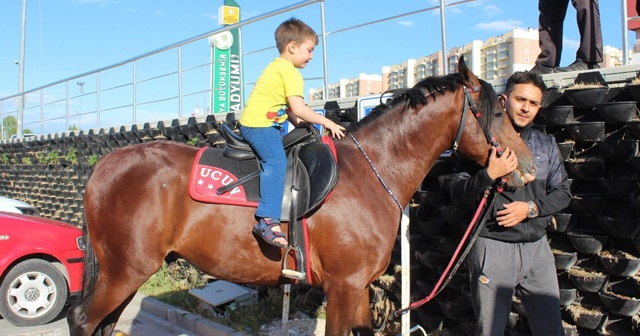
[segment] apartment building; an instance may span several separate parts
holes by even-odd
[[[384,91],[383,86],[383,76],[376,74],[370,74],[360,73],[357,77],[349,79],[342,79],[337,83],[329,84],[329,86],[327,98],[324,97],[324,90],[321,88],[309,89],[309,101],[317,101],[327,99],[334,99],[348,97],[356,97],[364,95],[375,94],[380,93]]]
[[[480,64],[480,70],[479,77],[486,80],[506,79],[515,71],[525,71],[530,69],[535,65],[535,61],[540,52],[538,41],[538,30],[533,28],[523,29],[516,28],[499,36],[488,38],[483,44],[481,48]]]
[[[388,76],[388,89],[393,90],[401,88],[412,87],[415,85],[415,69],[416,59],[409,59],[404,62],[400,64],[390,66],[390,70]]]

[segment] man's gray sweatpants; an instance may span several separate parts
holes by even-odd
[[[559,290],[555,266],[554,258],[545,236],[536,242],[524,243],[511,243],[480,237],[476,241],[467,259],[467,264],[469,268],[471,296],[476,318],[476,335],[486,335],[503,336],[512,305],[512,298],[514,294],[520,298],[523,304],[527,319],[534,335],[547,336],[563,335],[559,298]]]

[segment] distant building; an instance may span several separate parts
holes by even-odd
[[[416,59],[409,59],[404,62],[400,64],[390,66],[389,76],[389,80],[388,89],[393,90],[401,88],[412,87],[415,85],[415,67]]]
[[[346,84],[346,97],[354,97],[373,94],[377,94],[382,92],[382,76],[378,74],[368,74],[362,73],[357,77],[349,80]]]
[[[622,50],[609,46],[603,46],[603,62],[600,67],[606,68],[620,66],[624,65],[624,55]],[[633,51],[629,52],[630,63],[640,63],[640,60],[633,62]]]
[[[450,72],[454,72],[459,58],[464,56],[465,62],[474,74],[480,74],[481,70],[481,50],[483,43],[481,40],[473,40],[472,42],[465,45],[457,49],[457,57],[453,63],[451,58],[449,58],[449,63],[454,65]]]
[[[413,71],[415,75],[415,84],[421,80],[429,77],[442,75],[443,71],[443,64],[441,55],[441,51],[429,55],[420,57],[416,60]]]
[[[489,80],[503,79],[507,78],[516,71],[525,71],[530,69],[535,65],[535,61],[540,52],[538,40],[539,34],[537,29],[529,28],[526,30],[516,28],[508,32],[499,36],[489,38],[484,43],[481,49],[481,70],[479,75],[482,79]]]
[[[324,95],[324,91],[322,88],[318,88],[309,90],[309,101],[317,101],[321,100],[342,98],[349,97],[355,97],[365,95],[381,93],[383,91],[382,84],[382,76],[378,74],[370,74],[360,73],[357,77],[349,79],[342,79],[337,83],[329,84],[328,96],[325,99]]]

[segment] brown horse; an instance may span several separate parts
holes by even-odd
[[[326,335],[372,335],[369,285],[387,269],[398,230],[402,207],[407,204],[439,156],[459,138],[458,153],[483,165],[490,151],[488,137],[491,133],[501,145],[513,149],[519,160],[519,171],[510,175],[510,186],[520,187],[525,183],[523,176],[534,174],[532,155],[511,126],[507,116],[497,109],[495,92],[489,84],[478,79],[461,60],[456,74],[423,80],[414,87],[396,94],[391,101],[378,107],[349,130],[351,136],[335,142],[338,159],[339,180],[327,202],[308,219],[312,284],[323,289],[327,299]],[[198,149],[187,145],[165,141],[156,141],[120,148],[100,160],[86,186],[85,201],[86,227],[90,244],[86,250],[85,273],[87,278],[82,299],[67,313],[70,335],[111,335],[119,316],[142,284],[159,269],[168,255],[179,256],[214,278],[254,285],[271,285],[291,283],[290,279],[281,277],[283,250],[266,244],[251,233],[255,208],[201,203],[189,197],[187,185],[191,166]],[[465,112],[478,104],[477,114]]]

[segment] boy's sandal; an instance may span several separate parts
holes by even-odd
[[[286,239],[285,235],[281,232],[277,231],[273,231],[272,228],[281,224],[280,222],[271,223],[269,220],[261,219],[254,227],[252,231],[257,235],[262,238],[265,242],[271,245],[281,248],[286,248],[287,246],[276,242],[275,239],[282,238]]]

